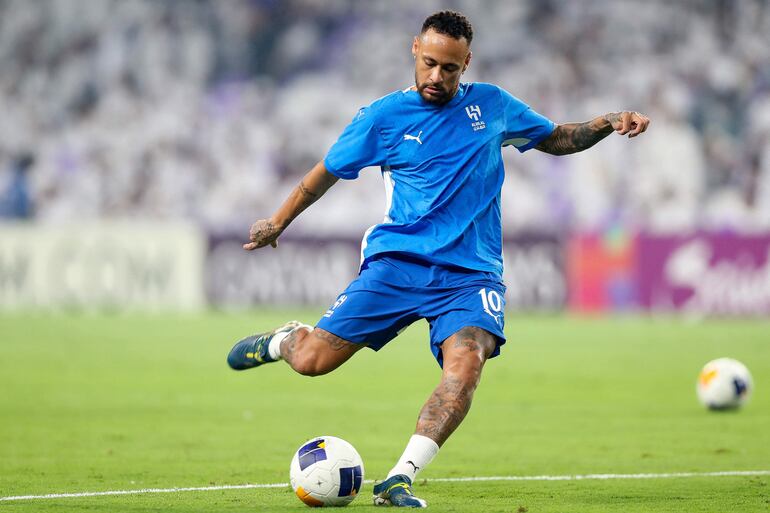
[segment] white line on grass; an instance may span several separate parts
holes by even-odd
[[[95,492],[64,493],[54,494],[0,497],[0,501],[47,499],[87,497],[119,495],[126,495],[156,493],[171,493],[197,491],[210,491],[240,489],[267,488],[281,488],[289,486],[288,483],[277,483],[273,484],[257,484],[229,485],[198,487],[160,488],[154,488],[130,490],[119,490]]]
[[[588,474],[582,475],[496,476],[436,478],[425,480],[429,482],[473,482],[496,481],[554,481],[632,479],[656,479],[706,477],[747,476],[770,476],[770,470],[755,470],[751,471],[684,472],[625,474]],[[197,487],[159,488],[69,493],[0,497],[0,501],[12,501],[67,498],[124,495],[159,493],[176,493],[181,492],[268,488],[281,488],[288,487],[289,483],[273,483],[271,484],[252,484]],[[366,480],[370,485],[374,480]]]

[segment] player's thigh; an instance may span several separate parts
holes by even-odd
[[[374,261],[345,289],[317,323],[315,329],[321,329],[345,341],[368,347],[376,351],[380,349],[409,325],[421,317],[416,312],[424,298],[398,282],[397,269],[383,261]]]

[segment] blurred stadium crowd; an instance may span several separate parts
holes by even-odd
[[[207,226],[247,227],[256,217],[269,214],[301,176],[327,149],[360,106],[413,82],[410,42],[427,13],[449,7],[466,12],[476,28],[473,61],[466,79],[499,84],[557,122],[580,121],[618,109],[640,110],[653,119],[649,132],[631,144],[616,136],[584,154],[561,158],[504,150],[508,172],[504,193],[505,227],[509,230],[604,230],[616,226],[662,233],[702,228],[748,232],[770,230],[770,15],[770,3],[764,0],[598,1],[551,0],[475,1],[235,0],[231,1],[83,0],[0,0],[0,217],[56,222],[97,218],[189,219]],[[302,218],[300,230],[345,231],[350,224],[334,220],[365,219],[369,225],[382,218],[382,190],[365,179],[365,186],[348,185],[322,207],[325,215]]]

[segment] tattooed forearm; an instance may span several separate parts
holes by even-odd
[[[306,196],[309,196],[313,201],[319,197],[319,194],[312,191],[307,187],[303,179],[299,184],[298,187],[301,193]]]
[[[287,216],[286,225],[292,221],[302,212],[316,201],[324,193],[320,192],[315,192],[308,187],[303,179],[294,190],[288,201],[292,204],[291,213]]]
[[[579,152],[591,147],[614,131],[612,126],[619,119],[620,113],[612,113],[584,123],[573,123],[558,125],[549,137],[535,147],[540,150],[553,155],[564,155]]]
[[[324,167],[323,162],[320,162],[307,173],[272,217],[276,222],[278,227],[283,230],[301,213],[321,197],[339,178],[328,172]]]
[[[287,225],[291,222],[302,212],[315,202],[337,181],[337,177],[328,173],[320,178],[313,178],[308,174],[303,178],[282,207],[278,216],[282,219],[284,224]]]
[[[415,433],[435,440],[440,447],[464,419],[470,408],[475,386],[451,375],[444,377],[420,412]]]

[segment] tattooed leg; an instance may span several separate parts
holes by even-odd
[[[335,369],[341,365],[363,346],[346,341],[327,331],[316,327],[312,332],[305,329],[297,329],[284,339],[280,347],[281,356],[295,371],[303,375],[314,376],[325,374]]]
[[[480,381],[483,365],[496,346],[496,340],[494,336],[482,329],[474,327],[465,327],[447,339],[441,346],[444,358],[442,379],[420,412],[415,433],[433,439],[439,447],[446,441],[464,419],[470,408],[473,395]]]

